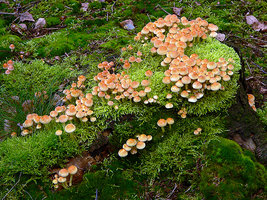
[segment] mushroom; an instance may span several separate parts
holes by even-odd
[[[70,175],[69,186],[72,186],[72,183],[73,175],[76,174],[78,170],[76,166],[74,165],[70,165],[72,166],[68,167],[68,171]]]
[[[58,136],[59,136],[60,141],[62,144],[61,134],[62,136],[62,130],[58,130],[54,133]]]
[[[169,129],[171,130],[171,125],[174,124],[174,119],[172,118],[167,118],[166,120],[169,125]]]
[[[165,119],[162,119],[158,120],[157,124],[160,128],[161,127],[163,134],[165,131],[164,127],[167,125],[167,121]]]
[[[127,151],[124,149],[120,149],[118,153],[119,156],[122,157],[126,157],[128,155],[128,151]]]

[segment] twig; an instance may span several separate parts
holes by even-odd
[[[148,19],[149,17],[150,23],[151,21],[151,17],[150,19],[149,14],[147,14]]]
[[[266,74],[266,73],[262,68],[262,67],[252,61],[251,61],[254,65],[258,67],[262,72]]]
[[[118,0],[116,0],[111,7],[111,11],[113,14],[114,9],[113,9],[117,1]]]
[[[32,196],[25,190],[24,190],[30,197],[32,200],[33,200]]]
[[[7,197],[7,196],[14,188],[19,182],[22,174],[22,173],[21,171],[18,179],[18,180],[11,188],[2,199],[3,200]]]
[[[187,193],[192,187],[192,184],[191,186],[183,193]]]
[[[175,191],[177,187],[177,186],[176,182],[174,188],[172,191],[167,197],[168,198],[170,198],[173,194]]]
[[[252,72],[249,64],[245,58],[245,62],[246,62],[250,72],[251,75],[252,73]]]
[[[0,12],[0,15],[16,15],[16,13],[10,13],[4,12]]]
[[[106,21],[108,21],[108,11],[107,14]]]
[[[164,9],[158,4],[157,5],[154,9],[159,8],[163,11],[169,15],[171,14]]]
[[[96,188],[96,195],[95,200],[98,200],[98,190]]]

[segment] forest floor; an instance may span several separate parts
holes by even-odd
[[[85,75],[92,76],[95,72],[94,67],[105,60],[110,61],[120,58],[122,48],[134,42],[133,38],[148,23],[170,14],[176,14],[179,18],[183,16],[190,20],[199,17],[219,26],[217,39],[224,44],[234,48],[242,59],[245,93],[255,95],[255,115],[266,130],[267,122],[267,69],[266,64],[267,26],[266,1],[260,0],[244,0],[238,1],[222,0],[214,1],[200,0],[196,1],[186,0],[181,1],[163,0],[114,0],[93,0],[89,1],[67,0],[26,0],[14,1],[0,0],[0,67],[10,59],[14,62],[14,70],[7,74],[7,70],[1,67],[0,72],[0,142],[11,141],[11,132],[20,133],[20,128],[28,114],[34,111],[40,115],[48,114],[55,106],[59,105],[63,90],[76,80],[78,75]],[[0,198],[5,199],[62,199],[119,199],[266,199],[266,171],[263,165],[258,163],[253,152],[243,149],[233,141],[224,138],[229,138],[226,132],[221,131],[221,124],[212,121],[213,117],[206,116],[210,120],[211,132],[222,132],[220,136],[221,144],[216,140],[212,141],[203,154],[197,155],[198,159],[193,161],[193,168],[188,154],[183,155],[186,162],[179,160],[180,153],[165,148],[162,142],[152,155],[158,158],[164,153],[173,155],[162,159],[162,162],[173,163],[168,167],[164,168],[160,174],[159,170],[152,176],[144,177],[136,159],[122,162],[114,156],[114,144],[119,142],[111,138],[111,145],[107,140],[108,135],[113,131],[123,127],[113,125],[99,136],[92,146],[79,148],[80,143],[69,142],[70,147],[65,146],[55,155],[56,159],[49,161],[50,155],[40,157],[44,161],[37,161],[42,152],[50,149],[52,144],[41,144],[48,136],[42,133],[38,139],[0,144],[0,151],[8,151],[12,148],[16,149],[18,144],[26,144],[30,146],[24,149],[26,158],[23,154],[18,158],[16,154],[0,152],[0,156],[10,155],[9,159],[0,159],[0,176],[3,181],[0,191]],[[75,187],[65,190],[60,187],[58,191],[51,187],[51,181],[52,175],[65,165],[78,164],[82,171],[74,180]],[[30,172],[27,166],[23,166],[27,161],[26,153],[31,155],[35,160],[31,165],[45,166]],[[91,143],[96,138],[84,136],[81,141]],[[6,165],[15,166],[12,170],[4,175]],[[181,167],[174,167],[176,157]],[[153,164],[149,162],[147,170],[153,168]],[[176,139],[171,136],[169,141],[181,141]],[[257,181],[252,180],[259,172],[264,174],[257,175]],[[242,143],[238,137],[230,138]],[[231,170],[239,171],[229,176]],[[240,154],[231,157],[227,154]],[[208,165],[207,159],[213,165]],[[128,114],[125,118],[130,121]],[[158,153],[161,147],[163,152]],[[42,179],[43,174],[48,176]],[[143,156],[141,160],[149,157]],[[188,138],[182,138],[184,142]],[[16,159],[22,159],[16,163]],[[13,43],[14,49],[10,47]],[[251,176],[246,175],[251,172]]]

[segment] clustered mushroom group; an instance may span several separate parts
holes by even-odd
[[[204,96],[204,89],[215,91],[220,90],[225,90],[221,83],[224,81],[229,81],[233,73],[234,65],[233,67],[234,60],[230,58],[227,62],[224,58],[220,58],[217,62],[212,62],[207,59],[200,59],[196,53],[189,56],[184,54],[187,47],[192,47],[194,42],[206,39],[208,35],[212,37],[216,37],[218,28],[215,24],[210,24],[205,20],[199,18],[190,21],[183,17],[180,19],[175,15],[167,15],[164,19],[160,18],[154,22],[150,22],[135,36],[135,40],[143,42],[145,40],[149,40],[154,46],[151,50],[152,53],[156,53],[164,57],[161,63],[163,67],[168,66],[168,68],[164,74],[165,76],[162,81],[165,84],[171,86],[171,92],[179,94],[183,98],[189,99],[187,100],[193,103]],[[172,104],[168,103],[165,108],[172,108]]]
[[[54,180],[53,178],[52,183],[54,184],[54,188],[56,189],[60,186],[59,185],[60,182],[65,189],[69,186],[72,186],[72,182],[73,176],[74,175],[78,172],[78,168],[74,165],[72,165],[66,169],[64,168],[59,171],[57,175],[56,173]],[[68,185],[67,183],[67,179],[70,174],[69,183]]]
[[[199,135],[201,133],[202,129],[200,128],[196,128],[198,129],[194,130],[194,135]]]
[[[71,103],[67,106],[56,106],[55,110],[51,111],[49,115],[39,116],[34,113],[27,115],[26,119],[23,124],[23,130],[21,134],[23,136],[27,135],[35,129],[40,129],[47,124],[51,122],[62,124],[64,131],[71,134],[76,130],[76,126],[72,123],[66,124],[70,121],[79,121],[83,123],[88,121],[92,122],[96,122],[96,117],[92,116],[94,112],[93,112],[92,108],[93,104],[93,98],[92,100],[93,95],[90,93],[84,94],[82,90],[85,86],[83,84],[86,79],[85,76],[82,75],[78,77],[78,83],[73,83],[71,88],[63,91],[64,94],[66,95],[63,100]],[[57,130],[55,134],[59,136],[61,141],[62,130]]]
[[[246,94],[248,95],[248,100],[249,104],[254,111],[256,111],[255,103],[255,99],[254,95],[250,94]]]
[[[6,61],[8,62],[3,64],[3,69],[7,70],[5,71],[5,75],[6,73],[7,75],[11,73],[12,70],[13,72],[14,68],[13,64],[14,64],[12,60],[8,60],[10,61]]]
[[[165,131],[164,127],[168,124],[169,124],[169,128],[171,129],[171,125],[174,124],[174,119],[172,118],[167,118],[166,120],[164,119],[159,119],[157,123],[158,126],[161,127],[163,134]]]
[[[121,157],[126,157],[128,154],[129,151],[131,154],[135,154],[137,153],[137,149],[141,150],[145,148],[146,144],[145,143],[146,141],[150,141],[152,140],[152,136],[150,135],[140,134],[142,135],[137,135],[137,139],[129,138],[123,146],[123,148],[119,150],[118,155]]]

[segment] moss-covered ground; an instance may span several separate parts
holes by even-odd
[[[234,141],[227,139],[228,135],[227,122],[228,108],[234,103],[241,64],[239,57],[232,47],[240,50],[245,68],[245,77],[248,81],[247,92],[255,95],[256,99],[257,115],[267,128],[267,109],[263,92],[266,75],[266,35],[262,32],[256,31],[246,23],[245,17],[249,12],[260,21],[267,21],[266,9],[267,5],[266,0],[230,1],[226,0],[216,1],[171,1],[151,0],[145,1],[115,0],[97,1],[57,0],[35,1],[23,0],[21,1],[0,1],[0,162],[0,198],[7,199],[179,199],[266,199],[266,168],[257,161],[253,152],[242,148]],[[224,83],[225,91],[214,92],[208,91],[203,98],[193,105],[181,99],[173,100],[174,109],[165,110],[167,86],[161,84],[166,68],[158,67],[163,58],[150,54],[151,44],[146,46],[132,39],[149,22],[173,13],[173,7],[182,8],[182,15],[191,20],[199,17],[217,25],[220,33],[225,33],[226,39],[222,42],[209,38],[188,49],[186,55],[197,53],[201,59],[207,58],[212,61],[217,61],[219,57],[232,58],[236,61],[234,75],[231,81]],[[129,70],[130,78],[136,81],[140,81],[145,78],[144,74],[147,69],[155,72],[151,79],[152,96],[157,95],[159,104],[146,105],[126,101],[116,110],[94,96],[94,116],[98,119],[85,125],[78,121],[74,122],[77,128],[75,138],[62,134],[62,143],[54,133],[62,126],[54,122],[43,129],[35,131],[26,137],[20,136],[20,127],[29,113],[45,115],[62,103],[63,90],[71,86],[80,74],[86,75],[86,92],[90,92],[98,83],[92,79],[101,71],[96,67],[103,61],[113,61],[120,67],[120,57],[128,58],[139,50],[144,54],[143,62],[133,64]],[[71,158],[82,155],[90,150],[99,134],[105,130],[111,131],[108,140],[108,154],[103,161],[94,163],[90,168],[84,171],[83,179],[67,189],[54,190],[52,182],[53,169],[64,168]],[[121,159],[117,153],[125,141],[138,133],[152,134],[153,138],[141,152]],[[20,22],[17,13],[27,12],[32,14],[35,21],[39,18],[45,18],[46,26],[40,30],[34,30],[34,22]],[[158,119],[173,117],[176,123],[166,129],[164,135],[157,125]],[[127,31],[119,23],[130,18],[134,22],[135,30]],[[15,69],[8,76],[2,67],[8,60],[13,60]],[[185,120],[178,116],[177,112],[183,105],[187,108],[188,116]],[[132,52],[128,51],[121,52],[121,48],[130,45],[134,48]],[[199,127],[203,128],[200,136],[192,133]],[[87,12],[81,9],[83,3],[89,2]],[[14,52],[9,49],[10,43],[15,45]],[[10,137],[11,132],[16,132],[18,137]],[[21,23],[27,25],[27,30],[22,29]],[[119,67],[116,73],[121,73],[123,69]]]

